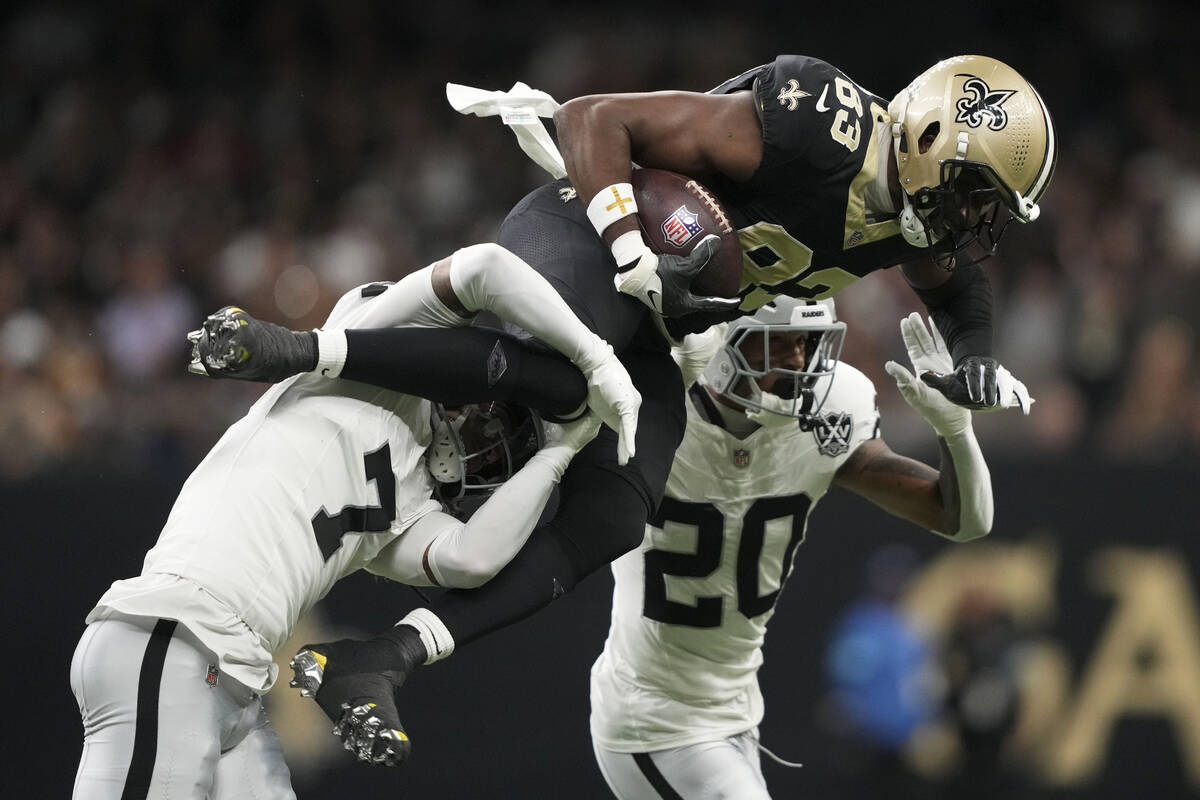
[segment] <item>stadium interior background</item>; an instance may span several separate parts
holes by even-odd
[[[136,574],[184,476],[262,387],[188,376],[185,331],[229,301],[294,328],[314,327],[344,290],[368,280],[393,279],[465,244],[489,240],[508,207],[545,178],[497,122],[458,116],[444,102],[445,81],[501,89],[520,79],[563,100],[586,92],[706,88],[785,51],[821,56],[886,98],[941,56],[978,51],[1010,62],[1040,89],[1062,137],[1058,168],[1037,224],[1012,232],[986,267],[997,292],[997,354],[1038,398],[1032,415],[977,415],[977,429],[996,481],[997,523],[989,539],[956,548],[834,491],[815,512],[766,646],[764,744],[804,768],[764,767],[777,797],[1177,798],[1200,794],[1200,502],[1200,128],[1195,87],[1200,4],[1129,0],[832,6],[695,2],[648,10],[639,4],[308,1],[181,3],[133,0],[121,3],[24,2],[0,11],[0,486],[6,618],[7,794],[18,797],[66,797],[82,739],[67,668],[86,611],[112,580]],[[410,764],[393,771],[360,767],[339,749],[322,716],[281,684],[269,698],[300,796],[606,797],[587,737],[587,669],[603,642],[611,578],[602,572],[537,618],[482,641],[414,679],[402,713],[416,744]],[[849,330],[844,356],[876,381],[886,438],[894,449],[937,463],[933,435],[902,402],[881,365],[904,356],[897,321],[919,303],[894,270],[861,281],[837,297]],[[382,628],[421,600],[411,590],[357,576],[339,586],[298,631],[297,642]],[[928,656],[883,685],[870,667],[890,657],[855,612],[883,608]]]

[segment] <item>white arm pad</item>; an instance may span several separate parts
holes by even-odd
[[[607,344],[580,321],[546,279],[539,274],[521,259],[497,244],[488,243],[471,246],[458,251],[452,256],[450,271],[451,285],[460,302],[471,312],[486,310],[519,326],[566,356],[587,375],[609,355]]]
[[[552,445],[542,449],[521,469],[492,494],[466,523],[444,513],[433,512],[423,516],[366,566],[369,571],[409,585],[430,586],[430,573],[438,585],[450,588],[476,588],[489,580],[512,559],[524,544],[537,522],[554,486],[558,482],[575,451],[568,446]]]
[[[963,432],[943,439],[953,461],[953,466],[958,486],[960,515],[958,530],[950,539],[961,542],[985,536],[991,529],[993,521],[993,497],[990,473],[972,429],[969,424]]]

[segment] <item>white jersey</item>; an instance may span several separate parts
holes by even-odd
[[[794,427],[758,430],[740,440],[715,421],[712,403],[701,386],[690,390],[686,433],[676,454],[661,507],[647,526],[643,545],[612,563],[615,584],[611,626],[604,650],[591,670],[591,732],[596,745],[615,752],[649,752],[724,738],[753,728],[762,720],[763,704],[757,678],[766,627],[805,531],[807,515],[830,485],[839,467],[860,444],[879,435],[874,386],[864,374],[844,363],[838,366],[818,424],[811,432]]]
[[[222,437],[186,481],[155,546],[146,555],[141,576],[115,582],[87,617],[88,623],[117,613],[179,620],[221,659],[220,669],[255,691],[267,692],[277,676],[271,655],[285,642],[297,621],[341,578],[361,568],[419,518],[441,506],[431,498],[433,485],[423,460],[431,438],[430,401],[359,383],[305,374],[270,388]],[[427,267],[385,291],[409,293],[413,301],[400,304],[413,325],[445,325],[456,319],[433,295]],[[338,302],[325,328],[375,327],[397,323],[371,313],[386,286],[377,283],[351,291]]]

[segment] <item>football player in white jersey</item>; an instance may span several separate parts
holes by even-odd
[[[893,452],[879,436],[874,386],[865,375],[837,359],[845,324],[833,321],[830,307],[781,298],[715,336],[720,348],[689,393],[686,433],[673,463],[663,504],[647,526],[643,544],[612,563],[615,585],[610,633],[591,674],[591,730],[596,758],[610,789],[622,800],[664,798],[761,800],[770,797],[760,768],[757,728],[764,711],[757,677],[766,627],[805,533],[807,515],[832,484],[851,490],[893,514],[958,542],[986,535],[992,524],[990,476],[972,431],[970,411],[953,404],[894,361],[886,365],[906,400],[937,431],[942,455],[941,471]],[[951,358],[935,327],[929,331],[915,313],[900,324],[915,373],[951,371]],[[706,363],[692,352],[690,362]]]
[[[290,635],[297,622],[340,579],[361,568],[410,585],[477,587],[499,571],[522,546],[572,456],[598,429],[597,415],[583,413],[543,438],[537,418],[491,407],[468,407],[452,422],[436,415],[429,400],[348,380],[327,380],[342,367],[346,327],[464,327],[476,312],[487,311],[529,327],[574,363],[579,380],[575,404],[587,397],[602,417],[634,425],[639,397],[610,347],[577,319],[546,280],[498,245],[475,245],[390,285],[367,285],[343,295],[317,337],[324,353],[313,370],[272,387],[221,438],[184,484],[157,542],[145,557],[141,576],[115,582],[88,615],[69,675],[84,723],[84,744],[74,790],[74,798],[294,798],[278,738],[266,719],[260,698],[277,679],[272,654]],[[263,328],[237,308],[225,308],[192,334],[198,365],[218,373],[227,359],[243,357],[233,333]],[[490,477],[499,461],[508,480],[464,524],[433,500],[434,478],[469,483],[475,473]],[[507,370],[497,342],[493,376]],[[479,448],[462,447],[472,430],[482,436]],[[523,445],[527,462],[517,470],[517,450]]]

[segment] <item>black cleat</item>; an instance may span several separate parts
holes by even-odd
[[[395,693],[408,675],[404,669],[377,669],[386,666],[394,666],[392,649],[378,640],[363,641],[344,640],[332,643],[307,645],[289,662],[294,674],[289,686],[300,689],[303,696],[312,697],[335,724],[332,731],[358,760],[375,765],[396,766],[406,760],[411,751],[411,743],[399,719],[395,703]],[[329,665],[332,652],[336,666]]]
[[[293,375],[313,369],[318,361],[315,339],[311,333],[292,331],[278,324],[258,320],[237,306],[226,306],[206,318],[201,328],[188,333],[187,337],[193,346],[189,372],[217,378],[230,378],[253,381],[277,382]]]

